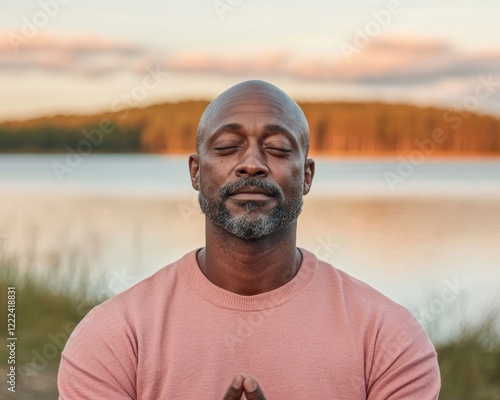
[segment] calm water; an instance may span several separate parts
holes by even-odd
[[[478,317],[499,297],[500,289],[500,160],[472,161],[426,161],[419,165],[406,164],[404,159],[323,159],[317,159],[317,171],[311,194],[305,197],[304,211],[299,220],[298,243],[339,268],[370,284],[397,301],[411,308],[428,325],[449,319]],[[55,263],[61,262],[73,270],[87,265],[106,280],[108,294],[120,292],[192,249],[204,245],[204,221],[196,203],[196,193],[190,186],[186,157],[139,155],[93,155],[83,158],[79,164],[68,164],[64,155],[0,155],[0,251],[17,256],[26,267],[35,267],[49,271]]]
[[[174,195],[173,194],[187,195],[191,194],[186,156],[140,155],[92,155],[83,157],[79,160],[69,159],[64,155],[0,155],[0,189],[18,191],[24,189],[54,193],[121,194],[137,196]],[[389,196],[405,194],[460,194],[465,194],[500,195],[500,159],[481,161],[446,160],[436,161],[426,160],[417,166],[405,159],[338,159],[316,158],[317,166],[312,195],[341,195],[348,194],[371,195],[375,194]]]

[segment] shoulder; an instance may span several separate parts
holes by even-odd
[[[58,386],[62,398],[135,398],[135,386],[140,342],[142,337],[147,337],[152,330],[162,331],[153,327],[153,322],[168,309],[169,299],[179,290],[180,271],[184,263],[194,259],[193,252],[163,268],[153,275],[124,292],[108,300],[94,308],[85,316],[72,333],[62,353],[58,376]]]
[[[151,276],[141,281],[125,291],[109,299],[92,309],[82,320],[74,330],[65,349],[65,353],[77,342],[95,341],[104,338],[111,342],[118,336],[128,336],[131,341],[136,335],[136,331],[144,326],[144,322],[158,314],[160,306],[169,304],[169,297],[173,296],[176,290],[181,290],[179,283],[182,265],[193,257],[193,251],[178,260],[162,268]]]
[[[365,377],[370,399],[385,399],[396,393],[393,398],[413,398],[411,393],[420,393],[419,398],[437,398],[440,383],[436,352],[427,334],[417,320],[406,308],[387,297],[369,285],[359,280],[323,261],[317,260],[317,281],[327,296],[337,318],[346,324],[350,336],[362,343],[365,362]],[[308,257],[316,257],[310,253]]]
[[[325,261],[317,259],[315,255],[307,251],[308,256],[317,260],[316,278],[321,285],[323,290],[329,293],[332,299],[337,302],[342,302],[352,316],[370,315],[371,318],[381,318],[384,316],[392,321],[396,321],[401,320],[402,324],[408,323],[408,319],[413,319],[412,314],[404,307],[394,301],[370,285],[354,277]]]
[[[416,319],[406,308],[392,300],[368,284],[353,277],[341,270],[324,261],[319,260],[311,253],[306,251],[307,257],[311,257],[317,260],[316,281],[318,286],[314,290],[325,293],[331,306],[339,317],[343,317],[348,323],[356,327],[354,335],[360,335],[365,340],[365,344],[377,349],[391,342],[391,348],[397,348],[401,351],[413,346],[415,350],[425,353],[434,353],[434,349],[425,331]]]

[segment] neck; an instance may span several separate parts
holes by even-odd
[[[296,246],[296,222],[290,225],[284,230],[276,234],[255,240],[246,240],[238,238],[208,220],[206,226],[206,246],[198,252],[197,258],[200,269],[211,282],[224,289],[242,295],[254,295],[274,290],[290,281],[299,270],[302,257]]]

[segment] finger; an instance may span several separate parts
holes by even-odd
[[[246,377],[243,383],[243,387],[247,400],[266,400],[266,399],[257,381],[252,377]]]
[[[240,400],[243,393],[243,384],[244,378],[242,375],[238,374],[234,378],[223,399],[224,400]]]

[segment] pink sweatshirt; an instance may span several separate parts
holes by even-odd
[[[440,380],[435,351],[425,332],[408,311],[365,284],[319,260],[311,252],[301,249],[303,260],[300,270],[292,280],[278,289],[254,296],[242,296],[217,287],[204,276],[196,263],[196,251],[191,252],[130,289],[94,308],[75,329],[63,352],[58,378],[60,400],[85,399],[139,399],[143,400],[174,399],[222,399],[235,374],[244,371],[258,380],[268,400],[289,399],[336,399],[355,400],[438,399]]]

